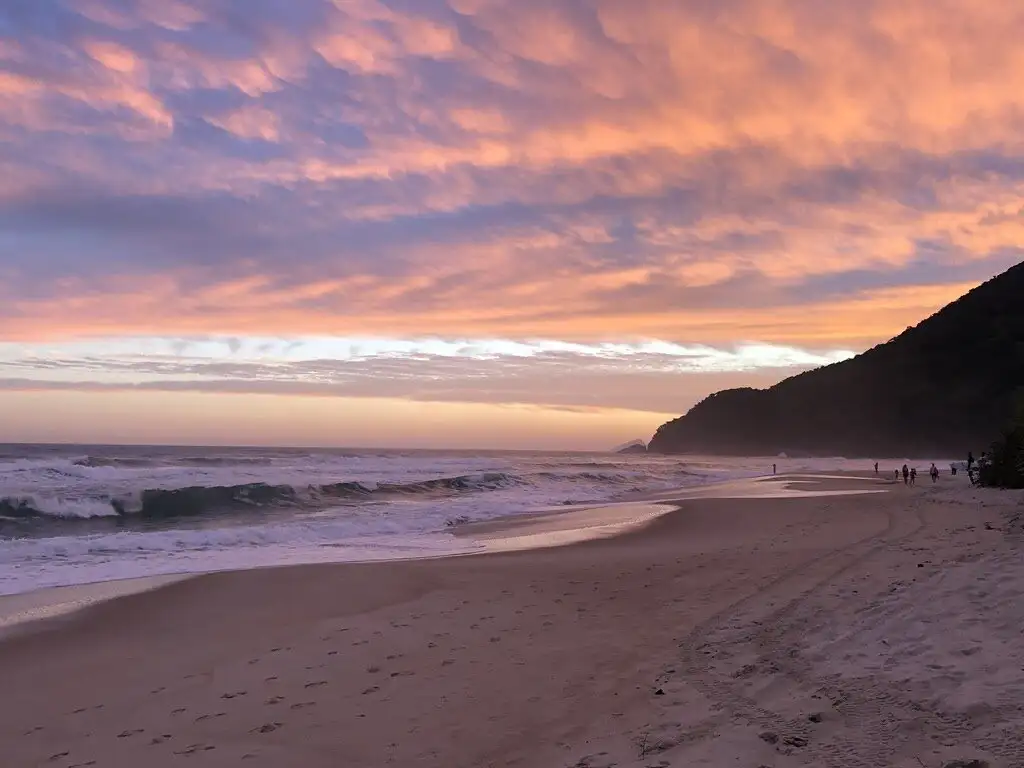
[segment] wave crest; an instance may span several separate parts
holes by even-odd
[[[332,504],[430,496],[436,497],[495,490],[526,482],[523,478],[504,473],[483,473],[404,483],[369,485],[357,482],[341,482],[300,488],[285,484],[250,483],[221,486],[194,486],[165,489],[147,489],[133,495],[72,500],[25,495],[0,498],[0,520],[59,519],[68,520],[134,516],[155,519],[199,516],[210,513],[275,508],[321,508]]]

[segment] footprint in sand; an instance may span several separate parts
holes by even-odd
[[[265,705],[275,705],[283,701],[285,697],[279,696],[275,696],[270,698],[265,701]]]
[[[215,750],[213,749],[217,748],[213,745],[197,744],[193,744],[180,751],[173,752],[174,755],[190,755],[198,752]]]
[[[309,701],[307,702],[299,702],[291,705],[290,709],[294,710],[298,710],[310,707],[316,705],[317,702]]]
[[[265,724],[254,729],[250,732],[264,734],[272,732],[282,727],[282,723],[276,722]]]
[[[317,681],[306,683],[303,687],[307,689],[311,688],[320,687],[328,684],[328,681],[324,680]]]

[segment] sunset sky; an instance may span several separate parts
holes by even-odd
[[[738,385],[763,386],[886,340],[1023,257],[1024,217],[1024,4],[999,0],[73,0],[1,0],[0,5],[0,441],[603,448],[650,433],[712,391]]]

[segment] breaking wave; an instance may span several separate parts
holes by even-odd
[[[116,467],[139,468],[158,466],[156,461],[150,459],[130,457],[108,457],[87,455],[72,462],[74,466],[95,468],[106,467]]]
[[[0,594],[11,594],[45,587],[165,573],[187,573],[293,563],[418,557],[466,549],[466,541],[451,535],[453,529],[468,523],[582,504],[599,504],[761,472],[763,460],[707,460],[699,458],[554,453],[328,449],[76,446],[0,446]]]
[[[439,498],[498,490],[531,483],[531,477],[499,472],[470,474],[405,483],[379,483],[341,482],[299,487],[287,484],[248,483],[233,485],[146,489],[132,494],[71,499],[64,497],[35,494],[0,497],[0,527],[6,521],[50,519],[67,521],[130,516],[152,519],[184,518],[223,512],[276,509],[320,509],[335,506],[406,499]],[[624,475],[609,475],[601,479],[611,483],[624,482]],[[551,473],[536,473],[535,478],[550,477]],[[587,473],[587,480],[594,481],[599,475]]]

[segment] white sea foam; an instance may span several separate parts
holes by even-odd
[[[841,460],[711,459],[650,456],[432,453],[428,452],[336,452],[121,449],[103,451],[80,449],[30,456],[0,455],[0,500],[8,499],[8,509],[0,508],[0,594],[116,579],[287,564],[426,557],[471,551],[473,544],[449,535],[449,524],[582,504],[626,500],[645,494],[770,473],[774,461],[782,472],[867,468],[867,463]],[[140,514],[144,493],[197,488],[198,494],[161,496],[153,514]],[[253,499],[245,487],[258,483],[286,489]],[[332,492],[322,490],[337,483],[360,484]],[[177,515],[182,499],[195,507]],[[20,511],[11,499],[26,501]]]

